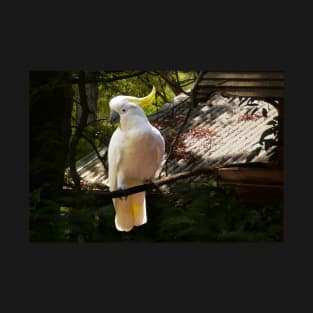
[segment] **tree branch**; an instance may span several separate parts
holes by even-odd
[[[96,196],[101,198],[103,201],[114,198],[119,198],[126,197],[129,195],[137,193],[144,191],[150,191],[154,189],[158,189],[159,187],[163,185],[172,183],[178,180],[194,176],[205,175],[213,175],[217,172],[215,168],[201,168],[196,170],[186,171],[164,177],[151,182],[129,188],[128,189],[112,191],[113,192],[105,191],[79,191],[80,194],[84,194],[86,196],[90,195],[92,197]],[[63,190],[63,195],[68,197],[69,195],[73,196],[77,194],[77,191],[69,190]],[[58,200],[61,201],[65,200],[63,196],[62,198]]]
[[[202,71],[200,71],[192,89],[191,92],[192,106],[195,107],[196,107],[197,103],[194,101],[196,100],[195,97],[196,89],[202,78],[204,74],[204,72]]]
[[[105,163],[105,159],[107,154],[107,151],[105,152],[103,156],[101,156],[99,152],[97,147],[91,138],[89,138],[83,131],[81,134],[82,138],[83,138],[88,142],[95,152],[98,158],[101,162],[105,170],[107,170],[107,167]]]
[[[184,128],[191,114],[193,107],[194,106],[190,105],[189,109],[186,115],[185,119],[182,124],[176,136],[172,142],[170,148],[165,162],[160,172],[160,176],[162,172],[165,167],[165,172],[167,176],[167,165],[170,158],[172,154],[175,147],[176,143]],[[185,98],[180,104],[180,105],[184,103],[185,101],[189,100],[189,98]]]
[[[167,168],[168,162],[172,154],[175,147],[176,143],[184,128],[191,114],[193,107],[195,107],[196,106],[195,99],[194,91],[197,86],[201,80],[202,76],[203,76],[204,72],[200,72],[196,80],[193,88],[191,92],[191,103],[188,111],[184,121],[183,122],[175,138],[172,142],[170,148],[170,149],[165,162],[160,172],[160,176],[162,172],[165,167],[165,172],[167,176]],[[181,104],[190,99],[190,95],[188,98],[184,99],[181,103]]]
[[[181,87],[178,82],[176,82],[172,79],[170,75],[170,71],[158,71],[158,73],[167,83],[171,89],[174,93],[176,95],[180,94],[181,93],[185,93],[183,89]]]
[[[77,126],[75,133],[70,143],[69,152],[70,174],[73,180],[75,185],[75,189],[78,190],[80,189],[80,182],[81,178],[77,172],[76,167],[76,153],[77,145],[81,137],[82,133],[83,130],[87,122],[89,108],[88,110],[88,105],[85,86],[84,81],[85,77],[85,73],[82,71],[80,71],[79,76],[80,80],[79,85],[79,92],[82,109],[82,112],[79,123]]]
[[[129,78],[141,75],[147,72],[145,71],[138,71],[138,72],[131,74],[124,75],[112,77],[113,78],[97,78],[91,79],[85,78],[83,82],[83,83],[87,84],[88,83],[107,83],[115,81]],[[77,84],[81,81],[78,79],[73,79],[69,81],[73,84]]]

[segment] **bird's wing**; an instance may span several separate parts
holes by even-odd
[[[117,189],[117,176],[119,164],[121,160],[121,148],[120,143],[121,145],[123,135],[119,128],[117,128],[113,134],[110,141],[108,149],[108,155],[109,181],[109,185],[110,191],[113,191]]]
[[[152,127],[152,131],[155,141],[155,143],[157,151],[157,162],[159,166],[161,162],[164,154],[165,152],[165,141],[159,130],[154,127]]]
[[[115,222],[116,228],[120,231],[130,231],[134,226],[138,226],[147,223],[146,209],[145,196],[145,192],[140,192],[140,193],[129,195],[127,199],[123,198],[114,198],[113,202],[116,214],[115,215]],[[123,182],[119,182],[119,178],[121,173],[120,163],[121,164],[123,149],[123,133],[117,128],[112,136],[110,141],[108,153],[109,173],[109,183],[111,192],[119,188],[117,187],[125,184]],[[129,188],[134,184],[128,184],[124,187]]]

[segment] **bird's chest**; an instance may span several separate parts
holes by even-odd
[[[124,138],[124,142],[121,161],[121,167],[127,172],[129,176],[132,176],[144,178],[148,178],[154,175],[156,164],[157,153],[153,135],[148,132],[144,133],[140,133],[133,136],[129,136]]]
[[[125,136],[124,140],[123,149],[123,156],[128,159],[131,159],[132,161],[136,161],[140,155],[144,154],[149,155],[153,154],[155,151],[155,147],[154,138],[151,133],[147,132],[143,132],[145,133],[139,133],[131,135]]]

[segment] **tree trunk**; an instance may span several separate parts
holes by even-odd
[[[42,188],[42,193],[48,197],[53,195],[62,190],[68,148],[68,144],[71,133],[71,115],[73,103],[73,95],[71,86],[56,86],[60,80],[70,78],[68,73],[64,72],[44,71],[31,71],[30,74],[30,191],[40,188]]]
[[[76,169],[76,151],[77,145],[82,135],[83,130],[86,125],[88,117],[88,112],[89,112],[86,93],[86,87],[84,82],[85,80],[85,72],[80,70],[79,77],[80,81],[78,85],[79,91],[80,104],[82,109],[81,115],[74,135],[72,138],[69,149],[69,158],[70,174],[74,182],[76,190],[80,190],[80,181],[81,179]]]
[[[97,111],[98,89],[98,83],[94,82],[92,83],[87,83],[85,84],[86,94],[87,99],[88,111],[87,124],[91,124],[96,121],[97,117]],[[81,121],[82,111],[83,111],[82,106],[80,94],[78,94],[78,101],[76,109],[77,115],[76,113],[76,118],[77,124],[78,126],[80,119]],[[92,72],[84,71],[85,75],[85,80],[96,80],[97,76],[97,72]]]
[[[184,92],[184,91],[181,87],[171,76],[170,71],[158,71],[159,75],[165,80],[175,95],[176,97],[179,94]]]
[[[98,84],[96,83],[90,83],[86,84],[86,93],[89,111],[88,113],[87,124],[95,122],[97,118],[97,110],[98,90]],[[92,79],[96,78],[96,73],[94,72],[86,72],[86,79]]]

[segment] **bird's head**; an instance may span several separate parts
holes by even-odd
[[[120,95],[115,97],[111,99],[109,104],[110,108],[110,112],[109,121],[116,123],[123,123],[123,121],[129,121],[136,118],[142,118],[147,119],[147,118],[142,108],[148,105],[152,104],[155,98],[155,88],[154,85],[152,90],[148,96],[140,98],[129,96]]]

